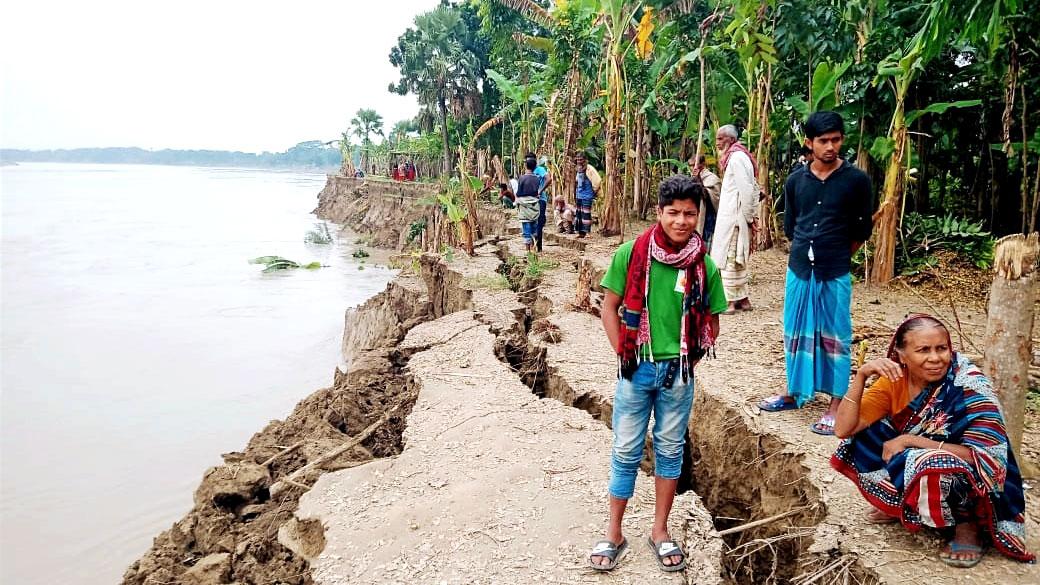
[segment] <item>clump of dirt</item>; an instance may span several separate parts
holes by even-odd
[[[245,451],[224,454],[225,464],[209,469],[195,493],[195,506],[185,517],[155,539],[152,548],[125,573],[124,585],[155,585],[184,582],[211,585],[226,583],[277,583],[304,585],[312,583],[307,559],[318,554],[324,542],[320,526],[293,526],[298,499],[321,474],[401,452],[406,417],[415,401],[414,387],[391,350],[378,348],[356,357],[348,374],[337,374],[333,387],[321,390],[301,401],[287,419],[273,422],[250,439]],[[289,475],[348,441],[392,409],[395,413],[354,448],[288,481]],[[288,486],[272,498],[270,489],[277,481]]]
[[[544,318],[533,321],[531,327],[531,331],[541,340],[545,342],[554,344],[562,342],[563,337],[563,333],[559,326],[556,325],[547,319]]]

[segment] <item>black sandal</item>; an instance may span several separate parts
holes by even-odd
[[[661,543],[654,543],[652,537],[648,537],[647,544],[655,554],[658,563],[663,571],[668,572],[677,572],[683,570],[686,566],[686,557],[684,553],[675,541],[669,540],[662,541]],[[680,557],[680,561],[673,565],[665,565],[664,559],[670,557],[676,557]]]
[[[623,539],[620,545],[607,540],[600,541],[595,544],[589,556],[588,561],[590,568],[603,572],[611,571],[616,568],[627,552],[628,548],[627,539]],[[592,558],[594,556],[607,558],[610,562],[606,565],[595,563]]]

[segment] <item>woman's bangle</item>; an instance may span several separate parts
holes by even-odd
[[[848,398],[848,396],[844,396],[843,395],[842,400],[846,400],[853,403],[858,405],[860,404],[859,401]]]
[[[937,450],[943,450],[942,448],[945,442],[946,441],[940,441]]]

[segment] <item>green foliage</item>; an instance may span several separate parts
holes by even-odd
[[[458,178],[453,177],[445,182],[444,189],[437,195],[437,201],[441,205],[442,209],[452,223],[459,224],[464,220],[467,215],[467,211],[461,190],[461,184]]]
[[[421,235],[425,232],[427,225],[427,219],[424,215],[423,217],[410,223],[406,240],[410,244],[423,236]]]
[[[333,237],[326,222],[322,222],[319,224],[315,224],[315,228],[306,232],[304,239],[305,243],[316,244],[331,244],[333,241]]]
[[[320,262],[311,262],[307,264],[303,264],[278,256],[261,256],[248,261],[252,264],[262,264],[266,266],[263,272],[268,273],[281,270],[294,269],[301,268],[311,270],[322,268]]]
[[[981,221],[975,222],[948,214],[944,216],[924,215],[914,212],[905,215],[901,237],[902,259],[901,271],[905,273],[913,273],[936,264],[935,251],[946,250],[954,253],[980,268],[988,268],[992,265],[995,240],[991,234],[983,229]]]
[[[558,267],[559,263],[554,260],[541,258],[532,251],[527,254],[525,276],[530,280],[534,280],[539,279],[548,271]]]
[[[370,257],[370,254],[363,248],[358,248],[352,252],[352,257],[357,259],[361,259]]]

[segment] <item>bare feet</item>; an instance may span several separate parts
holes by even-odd
[[[891,516],[879,509],[876,508],[872,508],[866,515],[867,521],[876,524],[884,524],[893,523],[897,521],[896,517]]]

